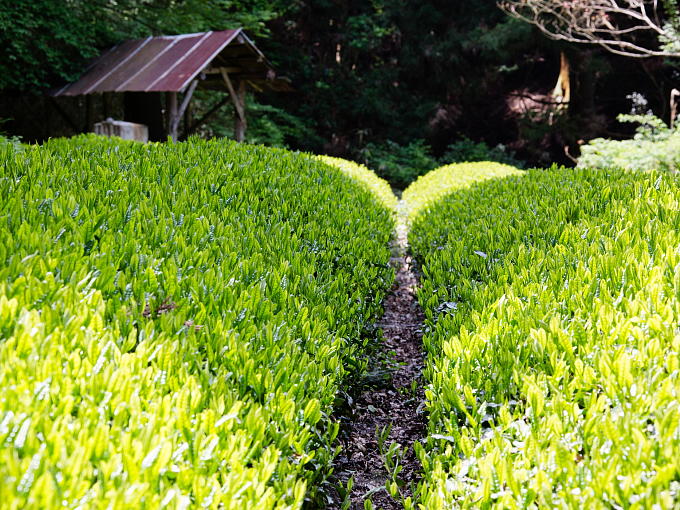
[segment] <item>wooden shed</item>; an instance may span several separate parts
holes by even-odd
[[[218,109],[228,102],[233,104],[236,118],[235,138],[242,142],[247,127],[245,97],[248,89],[259,91],[269,90],[282,91],[292,90],[288,81],[277,76],[273,67],[242,29],[229,30],[169,36],[160,36],[126,41],[108,50],[92,63],[79,80],[69,84],[54,93],[55,97],[119,93],[125,94],[125,120],[148,125],[151,139],[161,139],[168,135],[175,141],[180,137],[180,122],[196,89],[225,90],[225,98],[185,129],[184,136],[194,130]],[[163,95],[165,100],[165,108],[161,107]]]

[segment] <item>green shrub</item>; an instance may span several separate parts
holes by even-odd
[[[287,148],[291,140],[306,140],[306,146],[315,144],[320,146],[323,142],[318,135],[314,133],[304,121],[292,114],[272,105],[262,104],[252,95],[248,94],[246,98],[246,109],[248,113],[248,128],[246,132],[246,141],[251,144],[261,144],[270,147]],[[235,113],[231,103],[222,106],[201,125],[197,128],[196,133],[203,138],[234,138]],[[222,91],[208,90],[200,90],[195,93],[192,102],[194,110],[193,114],[197,119],[223,100],[224,95]]]
[[[14,151],[22,151],[23,149],[20,137],[8,137],[0,134],[0,150],[8,148]]]
[[[581,155],[578,161],[578,168],[620,168],[645,171],[653,170],[676,171],[680,168],[680,128],[671,129],[660,119],[650,114],[643,115],[621,115],[617,118],[622,122],[631,122],[640,124],[633,139],[620,141],[598,138],[581,147]]]
[[[446,151],[440,160],[443,164],[484,161],[492,161],[505,164],[519,168],[523,168],[525,164],[514,157],[514,152],[510,151],[504,146],[500,144],[494,147],[490,147],[484,141],[476,142],[464,136],[463,138],[448,146]]]
[[[422,211],[448,194],[470,186],[475,183],[490,179],[512,175],[520,175],[521,171],[511,166],[493,162],[484,161],[484,162],[461,163],[447,165],[432,171],[425,175],[420,177],[404,191],[402,197],[406,205],[406,211],[411,221]]]
[[[317,156],[321,161],[337,168],[357,182],[361,184],[375,196],[384,206],[393,211],[397,211],[398,200],[390,188],[389,183],[364,166],[344,159],[327,156]]]
[[[430,149],[423,140],[416,140],[406,145],[401,145],[389,140],[383,144],[368,143],[361,153],[361,157],[369,168],[375,169],[376,173],[397,188],[403,189],[411,183],[417,177],[426,173],[437,166],[437,160],[430,155]]]
[[[329,417],[336,392],[346,377],[366,368],[362,353],[370,341],[365,333],[380,310],[380,303],[394,276],[388,265],[393,214],[360,185],[310,156],[220,141],[192,141],[176,144],[140,144],[87,136],[26,148],[22,154],[0,146],[0,395],[0,499],[3,508],[300,508],[326,473],[338,427]]]
[[[419,454],[425,473],[418,503],[427,509],[464,508],[675,508],[680,494],[680,404],[680,336],[677,331],[680,318],[680,183],[674,175],[655,173],[553,169],[487,181],[450,194],[415,218],[409,239],[424,273],[419,299],[426,313],[425,345],[428,352],[426,397],[429,414],[429,438]]]

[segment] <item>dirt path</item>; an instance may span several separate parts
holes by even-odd
[[[400,444],[404,452],[400,460],[402,470],[397,477],[404,483],[400,491],[403,498],[411,495],[410,487],[418,482],[420,466],[411,445],[424,437],[426,425],[422,378],[423,354],[421,329],[424,317],[415,297],[418,279],[408,252],[406,228],[402,223],[398,228],[393,257],[391,263],[397,272],[395,284],[385,302],[385,313],[378,325],[383,331],[384,343],[374,362],[374,368],[368,375],[360,392],[351,404],[351,413],[341,433],[342,451],[335,463],[336,480],[346,485],[351,476],[355,482],[350,495],[351,509],[363,509],[365,499],[371,499],[375,509],[393,509],[404,508],[399,500],[392,499],[385,487],[389,477],[385,464],[385,452],[392,441]],[[379,440],[379,431],[387,430],[387,426],[392,428],[386,440]],[[340,508],[339,501],[328,508]]]

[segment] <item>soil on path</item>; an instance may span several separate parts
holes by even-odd
[[[411,496],[411,486],[417,484],[421,467],[411,445],[424,437],[426,426],[422,372],[424,361],[421,330],[424,318],[415,295],[418,283],[413,261],[407,252],[406,228],[401,225],[398,229],[394,256],[391,262],[396,271],[396,281],[385,302],[385,313],[378,325],[383,331],[384,342],[375,360],[375,366],[351,406],[351,411],[340,434],[342,450],[335,463],[335,478],[346,485],[350,477],[354,477],[354,485],[350,496],[352,509],[364,509],[364,500],[371,499],[375,509],[394,509],[403,508],[402,504],[391,497],[385,488],[388,476],[378,438],[378,431],[391,427],[390,435],[383,444],[383,451],[393,442],[399,443],[406,452],[400,462],[403,468],[397,477],[405,483],[401,489],[401,497]],[[339,508],[341,503],[337,502],[328,508]]]

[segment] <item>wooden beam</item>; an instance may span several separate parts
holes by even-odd
[[[243,81],[247,81],[247,84],[254,89],[259,92],[263,92],[263,89],[254,82],[252,81],[247,80],[243,80]]]
[[[240,54],[229,55],[226,53],[221,53],[211,65],[212,68],[218,68],[224,66],[235,66],[240,67],[244,66],[249,67],[256,66],[269,68],[263,58],[255,57],[251,54]]]
[[[183,117],[183,139],[186,139],[188,136],[188,131],[189,127],[192,123],[193,119],[194,107],[193,103],[190,102],[187,107]]]
[[[195,130],[203,124],[214,114],[222,107],[226,104],[231,101],[231,97],[227,95],[220,101],[212,107],[196,121],[192,122],[187,130],[187,135],[194,132]]]
[[[238,103],[240,107],[240,115],[238,115],[235,121],[235,138],[237,142],[243,142],[245,139],[245,135],[247,127],[247,122],[245,114],[246,86],[246,81],[239,81],[238,99]]]
[[[193,80],[185,94],[182,103],[177,110],[177,93],[173,93],[175,96],[174,103],[175,111],[171,115],[170,134],[174,142],[178,140],[178,132],[179,124],[198,84],[198,80]]]
[[[245,113],[239,97],[234,88],[230,78],[228,74],[224,68],[220,68],[221,74],[225,83],[227,87],[233,103],[236,110],[237,116],[240,120],[245,121]]]
[[[176,121],[178,109],[178,103],[177,92],[167,92],[166,101],[167,120],[168,126],[167,125],[168,134],[173,141],[177,141],[177,135],[176,131],[172,128],[176,129]]]
[[[215,74],[220,74],[224,71],[228,73],[238,73],[243,71],[243,67],[233,66],[228,67],[216,67],[208,68],[203,71],[206,75]]]

